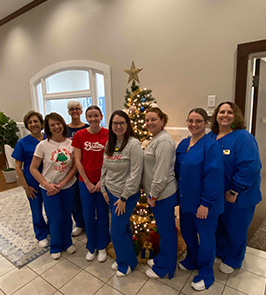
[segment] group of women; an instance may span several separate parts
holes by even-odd
[[[140,196],[140,186],[141,182],[154,215],[160,237],[160,253],[153,259],[147,261],[149,268],[145,274],[150,278],[162,278],[166,276],[170,279],[174,276],[177,260],[177,238],[174,209],[180,203],[180,221],[182,234],[187,245],[187,257],[177,265],[182,270],[198,270],[198,274],[194,278],[191,286],[197,291],[207,289],[214,283],[213,264],[216,255],[223,260],[219,268],[221,272],[230,273],[240,267],[244,258],[247,240],[247,230],[254,214],[255,206],[261,200],[260,185],[260,163],[258,147],[254,137],[244,129],[244,119],[238,107],[230,102],[221,103],[213,114],[210,134],[205,134],[208,118],[205,110],[197,107],[189,112],[187,122],[191,137],[184,139],[176,149],[174,141],[164,128],[169,118],[158,107],[146,109],[145,120],[147,130],[152,134],[152,138],[144,152],[132,128],[128,115],[122,111],[114,111],[109,122],[109,131],[101,126],[102,112],[97,106],[90,106],[86,111],[87,127],[78,121],[82,108],[78,102],[69,106],[73,127],[80,128],[71,140],[67,138],[67,127],[62,117],[54,112],[45,117],[45,128],[46,140],[42,134],[42,118],[39,113],[31,112],[24,117],[25,126],[32,133],[19,141],[12,156],[16,159],[16,168],[31,205],[35,233],[40,245],[44,247],[48,245],[47,234],[50,233],[51,256],[55,259],[59,259],[63,250],[71,254],[76,250],[71,241],[72,222],[71,217],[73,202],[80,193],[81,205],[73,207],[83,211],[80,224],[75,218],[78,234],[84,227],[88,238],[86,260],[91,261],[97,256],[98,262],[104,262],[107,258],[106,248],[111,238],[116,254],[116,261],[111,265],[117,276],[122,277],[132,272],[138,263],[133,244],[130,223],[130,217]],[[42,215],[42,199],[48,219],[47,225]],[[109,232],[109,208],[111,212],[111,226]],[[74,174],[79,173],[77,182]],[[79,112],[75,121],[75,112]]]

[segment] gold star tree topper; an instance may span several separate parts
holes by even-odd
[[[134,82],[134,80],[138,82],[139,84],[140,82],[138,76],[138,75],[143,68],[136,68],[134,62],[135,61],[132,61],[131,68],[128,70],[124,70],[129,76],[128,83],[129,83],[133,80]]]

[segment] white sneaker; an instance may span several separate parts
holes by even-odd
[[[95,259],[96,253],[97,252],[91,253],[89,250],[86,255],[86,259],[87,261],[91,261]]]
[[[146,276],[152,279],[158,279],[161,277],[157,275],[152,269],[148,269],[146,272]]]
[[[153,259],[149,259],[147,262],[147,264],[151,269],[153,267],[154,263]]]
[[[44,248],[48,247],[49,243],[48,239],[46,238],[44,239],[40,241],[39,241],[38,245],[42,248]]]
[[[189,270],[183,266],[182,263],[179,262],[178,267],[180,270],[184,271]]]
[[[61,255],[61,252],[57,252],[59,253],[51,253],[51,255],[52,259],[56,260],[60,259]]]
[[[98,251],[98,256],[97,260],[100,262],[105,262],[107,259],[107,253],[106,249],[103,249]]]
[[[196,283],[192,282],[191,285],[191,286],[194,290],[199,291],[205,290],[205,285],[204,280],[202,280]]]
[[[83,230],[83,228],[77,227],[75,227],[72,232],[72,236],[78,236]]]
[[[69,254],[74,254],[76,251],[76,249],[74,245],[71,245],[70,247],[66,249],[66,252]]]
[[[227,274],[231,274],[234,270],[233,268],[226,264],[222,262],[219,266],[219,269],[222,273]]]
[[[111,265],[111,268],[116,271],[118,270],[118,265],[116,261]]]
[[[131,273],[132,272],[130,267],[128,265],[128,268],[126,274],[123,273],[117,270],[116,272],[116,276],[120,277],[124,277]]]

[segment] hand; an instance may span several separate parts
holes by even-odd
[[[206,219],[208,215],[209,208],[202,205],[201,204],[198,208],[196,215],[197,218],[202,219]]]
[[[155,207],[156,203],[156,200],[153,200],[149,198],[147,198],[147,201],[150,206],[151,207]]]
[[[28,186],[24,188],[25,191],[27,196],[31,199],[36,199],[36,197],[35,193],[39,192],[32,187]]]
[[[95,189],[95,185],[89,181],[85,182],[87,188],[90,193],[94,193]]]
[[[109,198],[107,192],[103,192],[102,194],[107,204],[110,205],[109,202]]]
[[[95,185],[93,193],[94,192],[100,192],[100,181]]]
[[[51,184],[49,183],[45,185],[44,188],[45,188],[47,192],[46,192],[48,196],[52,196],[58,193],[59,193],[60,190],[56,187],[56,184]]]
[[[226,201],[231,203],[235,203],[237,198],[237,195],[233,196],[230,192],[230,190],[226,191],[225,195],[225,199]]]
[[[124,214],[126,210],[125,211],[126,203],[127,202],[124,202],[119,199],[120,200],[118,200],[113,204],[118,207],[116,207],[115,214],[116,212],[118,216]]]
[[[60,191],[65,185],[66,184],[62,181],[61,183],[57,184],[55,184],[55,187]]]

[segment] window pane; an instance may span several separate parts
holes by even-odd
[[[39,112],[43,115],[44,115],[43,102],[43,98],[41,84],[40,82],[37,86],[37,94],[38,98]]]
[[[86,97],[88,98],[83,98],[63,99],[59,99],[47,100],[46,103],[46,110],[47,114],[54,112],[58,113],[63,117],[67,124],[68,124],[71,122],[71,118],[69,114],[68,115],[67,103],[71,100],[76,100],[80,102],[82,104],[83,108],[83,112],[81,115],[81,121],[85,123],[87,122],[85,116],[85,112],[88,106],[92,105],[92,98],[90,97]]]
[[[66,71],[60,72],[54,75],[53,75],[46,79],[46,89],[48,94],[51,93],[65,92],[72,91],[84,90],[88,90],[90,89],[89,82],[89,75],[88,71],[70,70],[72,71]]]
[[[98,106],[99,106],[101,110],[103,115],[103,120],[102,118],[101,125],[102,127],[106,127],[107,126],[106,122],[106,118],[105,101],[105,97],[104,80],[104,75],[96,73],[96,78],[97,92],[97,96]]]

